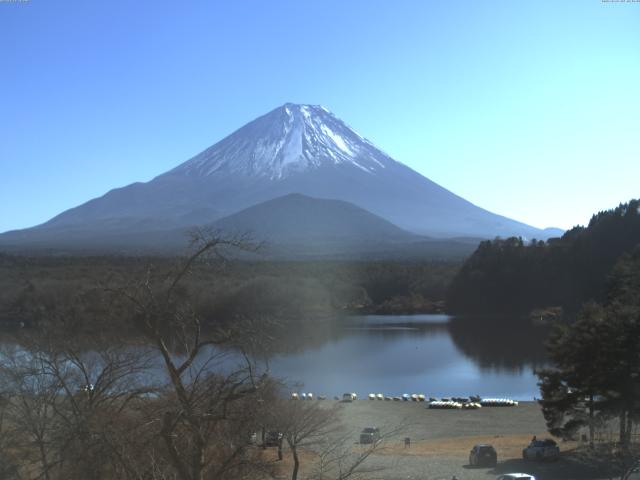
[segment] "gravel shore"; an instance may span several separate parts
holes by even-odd
[[[522,461],[522,450],[535,434],[539,438],[549,437],[539,405],[534,402],[522,402],[516,407],[485,407],[478,410],[439,410],[427,408],[428,402],[406,402],[367,400],[358,400],[351,403],[341,403],[341,418],[345,430],[353,433],[354,451],[362,447],[357,444],[359,431],[366,426],[378,426],[383,434],[398,429],[394,434],[387,437],[376,451],[367,461],[366,466],[378,470],[363,478],[394,480],[449,480],[454,476],[460,480],[492,480],[501,473],[522,472],[535,475],[536,480],[600,479],[611,478],[606,472],[595,470],[579,462],[575,453],[577,446],[574,442],[558,442],[562,453],[560,461],[539,463]],[[479,443],[490,443],[496,448],[498,455],[498,466],[493,468],[476,468],[468,466],[468,455],[472,447]],[[404,445],[404,437],[410,437],[411,441],[409,448]],[[336,404],[332,400],[325,404]]]
[[[414,441],[470,436],[485,436],[522,434],[531,436],[546,431],[545,422],[538,404],[531,402],[521,402],[517,407],[486,407],[476,410],[450,410],[428,409],[428,402],[360,400],[349,403],[341,403],[343,423],[348,430],[359,430],[365,426],[373,425],[388,431],[403,425],[401,437],[409,437]]]

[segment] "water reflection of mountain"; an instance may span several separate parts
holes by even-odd
[[[501,369],[513,371],[527,370],[545,365],[546,359],[544,344],[549,332],[548,328],[525,325],[512,319],[460,317],[454,318],[442,315],[388,316],[367,315],[337,318],[305,325],[304,329],[287,330],[284,335],[280,335],[277,344],[271,352],[275,354],[289,354],[321,349],[326,344],[342,340],[348,337],[364,336],[391,341],[407,338],[426,338],[440,336],[449,336],[458,350],[482,369]]]
[[[405,337],[430,337],[440,335],[448,335],[448,325],[449,317],[445,315],[366,315],[362,316],[347,316],[330,318],[294,325],[288,325],[276,332],[271,332],[276,340],[269,349],[272,354],[292,354],[321,349],[328,343],[336,342],[349,337],[364,335],[389,340],[399,339]]]
[[[342,323],[345,335],[366,333],[368,335],[381,337],[391,340],[395,338],[409,336],[414,337],[427,337],[441,335],[447,335],[448,327],[449,317],[445,315],[368,315],[366,316],[358,316],[348,317],[342,320]]]
[[[470,358],[483,369],[504,369],[517,371],[544,366],[547,361],[544,344],[549,332],[549,328],[528,325],[508,319],[500,319],[463,317],[465,318],[453,318],[447,326],[455,346],[466,356]]]
[[[365,316],[336,319],[331,328],[314,323],[314,331],[298,332],[278,345],[280,352],[271,351],[270,368],[274,375],[292,384],[302,382],[310,392],[385,392],[395,394],[410,391],[423,391],[438,396],[478,394],[482,396],[505,396],[521,399],[530,399],[537,395],[536,378],[530,367],[543,363],[544,359],[537,354],[543,350],[535,344],[541,344],[541,332],[523,332],[519,329],[496,325],[490,319],[483,324],[452,321],[447,317],[439,318],[429,315],[408,316]],[[281,351],[292,346],[295,351]],[[532,341],[536,334],[540,340]],[[503,333],[497,338],[496,331]]]

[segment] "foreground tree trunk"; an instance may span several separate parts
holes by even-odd
[[[631,412],[628,412],[627,415],[626,436],[626,440],[625,444],[629,447],[631,446],[633,425],[633,416]]]
[[[297,450],[295,446],[291,446],[292,456],[293,456],[294,464],[292,474],[292,480],[297,480],[298,473],[300,464],[298,455]]]
[[[589,444],[590,448],[594,448],[594,395],[590,393],[589,398]]]
[[[250,433],[258,430],[257,418],[261,415],[255,408],[247,409],[247,404],[256,405],[255,399],[270,395],[268,375],[257,377],[254,363],[244,347],[248,342],[257,347],[261,341],[261,331],[257,323],[248,318],[237,320],[232,327],[217,325],[210,320],[206,336],[198,313],[182,283],[201,258],[211,254],[220,258],[219,248],[251,249],[250,245],[241,240],[212,237],[200,234],[194,238],[196,250],[172,272],[160,274],[149,271],[145,280],[128,289],[117,292],[134,306],[137,327],[156,347],[162,358],[167,375],[170,394],[164,407],[162,426],[159,434],[166,448],[166,459],[181,480],[200,480],[216,478],[245,478],[252,469],[264,472],[263,462],[257,459],[247,460],[246,454],[250,441]],[[219,347],[233,347],[244,356],[244,364],[230,373],[223,373],[215,367],[228,352]],[[265,329],[265,320],[261,319],[260,326]]]
[[[38,444],[38,448],[43,471],[42,473],[44,480],[50,480],[50,472],[49,474],[50,466],[47,457],[47,453],[45,447],[44,442],[40,441]]]
[[[627,437],[626,432],[626,428],[627,424],[626,419],[626,411],[622,410],[619,417],[619,442],[622,448],[625,450],[627,449],[627,445],[626,441]]]

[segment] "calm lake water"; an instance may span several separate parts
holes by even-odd
[[[444,315],[396,315],[382,316],[370,315],[345,317],[319,323],[300,331],[293,331],[278,344],[281,353],[272,353],[269,358],[257,366],[258,370],[268,369],[272,376],[285,380],[295,392],[312,392],[317,395],[340,396],[345,392],[356,392],[363,399],[370,393],[382,393],[390,396],[419,393],[434,397],[479,395],[485,397],[506,397],[527,401],[540,396],[534,369],[545,365],[544,346],[547,329],[529,326],[516,319],[472,318],[454,318]],[[244,358],[232,351],[221,351],[213,357],[205,355],[194,362],[195,371],[201,367],[233,371],[244,366]],[[166,377],[166,373],[160,356],[151,349],[152,374],[145,373],[141,383]]]
[[[522,400],[529,400],[540,396],[533,368],[544,365],[543,342],[547,331],[510,326],[514,322],[480,321],[473,319],[453,319],[444,315],[378,316],[347,317],[332,336],[315,345],[303,347],[301,352],[276,355],[270,362],[270,371],[276,376],[286,379],[294,391],[322,394],[332,397],[347,392],[356,392],[362,399],[369,393],[381,393],[388,395],[419,393],[435,397],[480,395],[486,397],[507,397]]]

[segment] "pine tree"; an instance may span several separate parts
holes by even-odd
[[[559,327],[551,336],[547,347],[553,367],[538,372],[542,396],[541,405],[550,433],[566,438],[574,437],[582,427],[589,427],[591,443],[593,439],[593,428],[598,421],[616,417],[620,420],[619,442],[625,447],[630,444],[633,425],[640,416],[640,313],[640,247],[632,254],[624,255],[615,266],[609,278],[607,300],[604,305],[590,303],[584,306],[575,323],[570,326]]]

